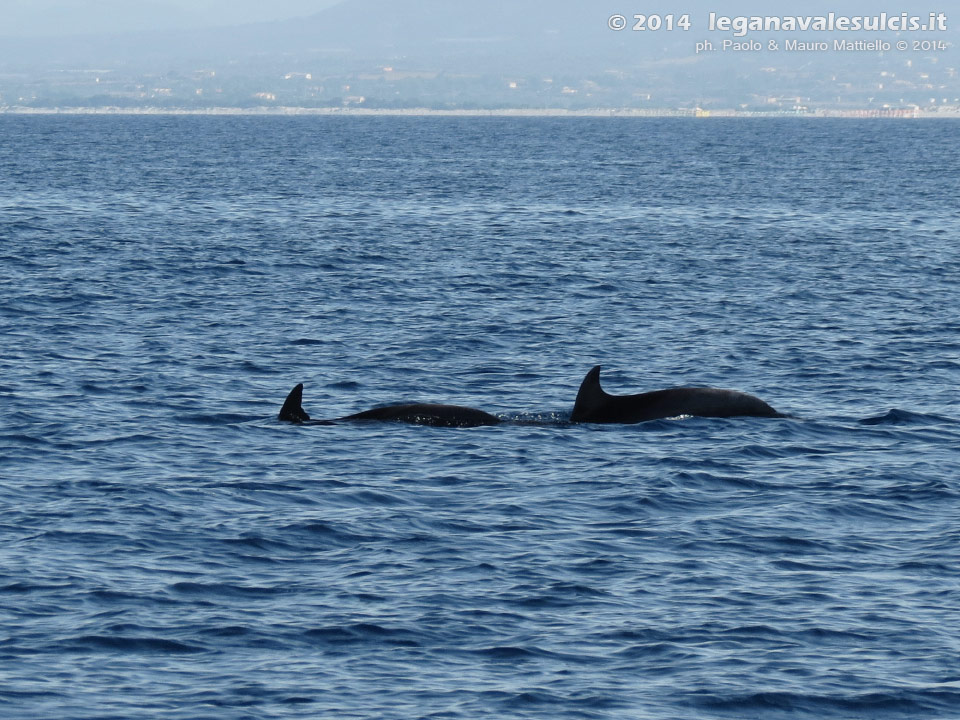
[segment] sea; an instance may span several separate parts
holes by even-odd
[[[554,720],[960,718],[960,122],[947,120],[498,117],[71,115],[7,115],[0,116],[0,712],[8,720],[384,719],[548,718]],[[672,417],[631,425],[569,423],[580,381],[599,364],[604,390],[617,396],[688,384],[737,389],[759,396],[789,418]],[[506,421],[493,427],[449,428],[382,422],[294,425],[276,419],[285,395],[301,382],[308,414],[331,419],[390,403],[431,402],[478,407]]]

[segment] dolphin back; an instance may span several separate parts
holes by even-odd
[[[407,404],[380,407],[332,420],[312,420],[302,407],[303,384],[300,383],[290,391],[278,415],[278,421],[315,425],[333,425],[341,421],[389,421],[440,427],[474,427],[501,424],[501,419],[484,411],[463,406],[421,403]]]
[[[341,418],[339,420],[372,420],[401,422],[438,427],[475,427],[501,424],[501,420],[495,416],[478,409],[454,405],[415,403],[376,408]]]
[[[786,417],[759,398],[739,391],[705,387],[679,387],[632,395],[616,396],[605,393],[600,384],[600,365],[588,372],[582,383],[570,418],[571,422],[610,423],[638,423],[650,420],[688,415],[704,417],[734,417],[743,416],[766,417]]]

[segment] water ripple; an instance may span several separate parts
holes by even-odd
[[[0,114],[0,304],[2,425],[0,429],[0,700],[5,718],[251,717],[436,718],[949,718],[960,703],[956,632],[960,611],[957,291],[960,266],[956,127],[948,123],[710,122],[488,118],[21,117]],[[709,385],[750,391],[793,418],[672,418],[627,427],[568,423],[580,379],[595,364],[604,364],[611,392],[626,393],[680,385]],[[404,400],[480,407],[508,421],[497,427],[456,430],[373,423],[294,427],[275,420],[282,399],[297,382],[305,382],[307,412],[329,418]]]

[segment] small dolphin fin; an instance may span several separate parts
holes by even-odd
[[[573,422],[589,422],[589,416],[600,406],[607,395],[600,385],[600,378],[601,365],[592,368],[586,375],[580,387],[570,419]]]
[[[278,421],[284,421],[298,423],[310,420],[309,415],[301,408],[303,385],[301,382],[289,393],[278,415]]]

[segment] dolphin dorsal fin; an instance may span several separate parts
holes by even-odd
[[[608,395],[602,388],[599,380],[601,368],[599,365],[592,368],[586,375],[581,384],[570,419],[572,423],[586,421],[597,408],[601,406]]]
[[[278,415],[278,420],[283,421],[298,423],[306,421],[310,419],[309,415],[301,408],[303,385],[301,382],[289,393]]]

